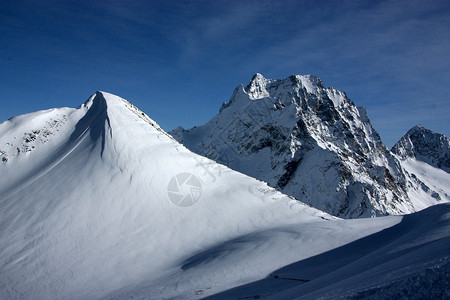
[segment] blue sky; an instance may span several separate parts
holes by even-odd
[[[386,144],[390,147],[411,127],[418,124],[450,136],[450,1],[171,1],[12,1],[0,0],[0,122],[12,116],[48,108],[65,106],[77,107],[97,90],[111,92],[131,101],[168,131],[180,125],[186,128],[205,123],[218,112],[222,102],[227,101],[238,84],[246,84],[257,71],[267,78],[284,78],[293,74],[313,74],[319,76],[325,84],[344,91],[359,106],[366,106],[370,119]]]

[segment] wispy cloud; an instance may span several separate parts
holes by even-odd
[[[271,74],[304,73],[313,73],[320,76],[330,84],[347,91],[357,104],[368,106],[370,115],[374,118],[378,130],[391,142],[396,136],[388,129],[418,123],[432,123],[446,134],[450,131],[447,114],[450,107],[448,96],[450,89],[450,13],[447,2],[399,1],[382,1],[367,5],[354,5],[355,2],[345,2],[343,6],[329,8],[335,10],[328,19],[326,11],[317,15],[321,21],[309,24],[298,23],[294,25],[286,24],[286,31],[290,35],[284,35],[284,40],[261,49],[257,56],[253,57],[248,64],[247,69],[268,70]]]
[[[346,91],[356,104],[368,106],[368,112],[383,137],[393,140],[396,136],[387,130],[388,126],[402,128],[414,123],[432,123],[444,133],[450,134],[448,119],[443,112],[449,111],[450,77],[450,6],[449,1],[397,1],[393,0],[377,1],[288,1],[252,1],[162,1],[98,1],[56,2],[51,5],[41,2],[19,0],[11,2],[0,2],[0,21],[2,69],[8,76],[1,87],[15,93],[9,86],[26,79],[35,85],[38,80],[63,83],[62,78],[87,85],[125,86],[136,90],[136,94],[143,95],[157,91],[163,99],[176,99],[181,95],[186,108],[193,101],[211,109],[207,112],[190,111],[191,125],[200,117],[205,121],[216,113],[221,101],[226,101],[235,84],[247,82],[253,73],[260,72],[269,77],[278,78],[290,75],[311,73],[320,76],[324,83]],[[173,76],[184,76],[183,81],[172,88]],[[178,125],[178,120],[170,121],[171,116],[167,115],[169,129]],[[91,75],[92,68],[102,70],[102,76]],[[409,116],[395,118],[403,115],[406,110]],[[179,114],[189,118],[183,110]]]

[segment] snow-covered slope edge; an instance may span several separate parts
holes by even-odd
[[[204,125],[185,130],[180,127],[170,132],[174,137],[195,152],[220,162],[238,171],[266,182],[273,187],[314,207],[340,217],[349,218],[379,216],[389,214],[401,214],[414,212],[416,208],[407,193],[407,180],[399,161],[382,142],[378,134],[373,128],[364,108],[358,107],[341,91],[330,87],[326,88],[318,77],[311,75],[291,76],[282,80],[265,78],[257,73],[246,87],[242,86],[237,87],[228,103],[224,104],[217,115]]]
[[[7,299],[63,299],[138,298],[162,299],[171,297],[194,298],[212,294],[265,277],[269,273],[287,264],[321,253],[398,223],[402,217],[346,221],[339,220],[277,192],[265,184],[190,152],[159,128],[157,124],[127,101],[108,93],[98,92],[77,109],[63,108],[20,116],[0,124],[0,148],[5,159],[0,166],[0,294]]]
[[[427,208],[420,212],[405,216],[400,224],[354,242],[314,257],[294,263],[274,272],[263,280],[239,287],[211,297],[211,299],[369,299],[448,299],[450,294],[450,205],[448,203]]]

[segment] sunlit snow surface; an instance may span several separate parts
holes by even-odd
[[[409,196],[413,199],[420,199],[414,202],[417,209],[423,209],[431,205],[443,203],[450,201],[450,173],[432,166],[424,162],[410,158],[409,158],[402,161],[402,165],[409,174],[420,180],[421,184],[416,187],[411,187],[409,190]]]
[[[211,297],[215,299],[245,299],[249,298],[280,299],[449,299],[450,292],[450,204],[443,204],[434,206],[415,214],[405,216],[400,224],[333,250],[319,255],[287,266],[273,272],[265,279],[230,290]]]
[[[446,266],[449,252],[448,233],[448,206],[444,205],[425,210],[417,216],[351,220],[341,220],[307,206],[270,188],[265,184],[190,152],[159,128],[157,124],[127,101],[110,94],[98,92],[77,109],[55,109],[16,117],[0,124],[0,147],[2,159],[0,171],[0,296],[5,299],[126,299],[201,298],[260,280],[286,266],[325,253],[317,268],[308,260],[304,261],[305,268],[288,269],[287,276],[301,276],[310,281],[304,284],[330,286],[330,282],[342,281],[353,272],[363,272],[367,265],[376,265],[381,275],[389,274],[395,264],[383,269],[384,256],[412,254],[401,260],[403,266],[414,259],[418,261],[414,268],[420,271],[439,264]],[[245,296],[268,295],[284,290],[286,297],[300,296],[301,281],[277,279],[260,292],[249,288]],[[368,242],[359,241],[343,247],[350,247],[350,256],[326,252],[367,236]],[[388,239],[369,236],[386,228]],[[191,205],[179,206],[177,195],[191,201]],[[349,277],[348,286],[356,288],[362,282]],[[384,250],[382,246],[390,242],[398,246]],[[336,278],[329,272],[340,266]],[[429,255],[414,252],[424,248]],[[320,289],[312,288],[306,292],[317,291],[320,295]],[[369,272],[366,278],[379,274]],[[357,259],[362,264],[350,265]],[[349,263],[349,270],[341,269]]]

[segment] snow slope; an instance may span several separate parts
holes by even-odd
[[[408,191],[410,198],[421,200],[416,202],[416,206],[418,210],[423,209],[429,206],[446,202],[450,202],[450,174],[438,168],[436,168],[429,164],[413,158],[409,158],[402,161],[402,165],[407,173],[410,179]]]
[[[312,206],[336,216],[347,218],[368,217],[385,215],[410,213],[416,211],[415,202],[419,199],[410,199],[407,193],[407,178],[397,158],[388,150],[371,124],[364,108],[358,107],[341,91],[330,87],[326,88],[318,77],[311,75],[297,75],[282,79],[266,79],[260,74],[256,74],[247,86],[240,86],[236,88],[228,103],[224,104],[217,115],[204,125],[185,130],[180,127],[169,133],[191,150],[228,166],[243,173],[266,182],[271,186]]]
[[[297,262],[273,272],[265,279],[249,284],[215,295],[210,299],[446,299],[450,298],[450,203],[430,207],[420,212],[405,216],[400,224],[354,242],[314,257]]]
[[[150,298],[154,299],[203,297],[263,278],[269,273],[286,265],[327,251],[401,222],[401,217],[357,220],[341,220],[319,211],[274,190],[263,183],[190,152],[162,130],[156,123],[126,100],[104,92],[97,92],[83,105],[76,109],[66,108],[49,110],[16,117],[0,124],[0,147],[2,158],[0,165],[0,293],[4,299],[73,299]]]

